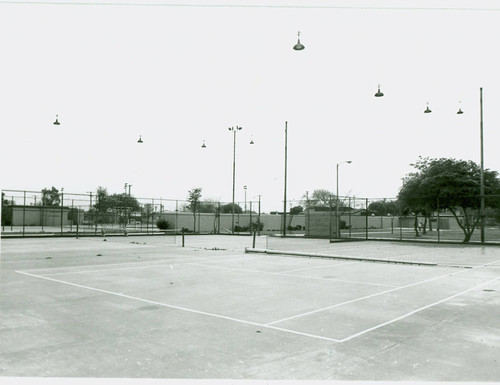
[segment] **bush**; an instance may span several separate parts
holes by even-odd
[[[340,229],[349,229],[350,226],[348,226],[345,220],[340,219],[339,221],[339,225]]]
[[[162,230],[166,230],[170,228],[170,224],[167,220],[163,219],[159,219],[156,223],[158,229]]]
[[[262,231],[264,226],[264,224],[262,222],[258,223],[257,222],[253,222],[252,225],[252,231]]]

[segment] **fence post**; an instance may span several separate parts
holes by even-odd
[[[63,234],[63,207],[64,195],[62,191],[61,193],[61,208],[60,222],[61,237]]]
[[[14,196],[11,196],[11,232],[13,231],[13,227],[14,211]]]
[[[220,227],[221,217],[221,213],[220,202],[218,202],[218,211],[217,213],[218,215],[217,222],[218,220],[217,233],[220,234]]]
[[[76,237],[78,240],[79,234],[79,210],[77,207],[77,218]]]
[[[259,195],[259,199],[258,216],[258,233],[260,237],[260,230],[261,232],[260,227],[261,227],[260,224],[261,207],[261,195]]]
[[[1,211],[0,211],[3,215],[5,212],[4,205],[4,201],[3,192],[2,194]],[[5,223],[4,218],[6,218],[6,216],[2,216],[1,225],[2,223],[2,232],[5,232]]]
[[[349,239],[351,239],[351,226],[352,228],[351,219],[351,197],[349,197],[349,214],[348,218],[349,222]]]
[[[25,235],[25,217],[26,201],[26,191],[24,191],[23,206],[23,228],[22,232],[24,238]]]
[[[440,242],[440,218],[439,211],[440,213],[439,202],[439,196],[437,199],[437,227],[438,243]]]
[[[250,221],[249,226],[249,231],[251,235],[253,229],[252,216],[252,201],[250,201],[250,212],[249,223]]]
[[[176,234],[179,229],[178,217],[179,207],[179,201],[177,200],[175,200],[175,233],[176,231]]]
[[[368,239],[368,198],[365,198],[365,214],[366,212],[365,227],[366,227],[365,232],[366,236],[365,234],[366,239]]]
[[[400,235],[400,240],[402,240],[402,209],[400,204],[399,211],[399,219]]]

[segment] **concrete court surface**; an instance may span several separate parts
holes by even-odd
[[[256,247],[275,246],[348,256],[366,256],[439,261],[443,266],[420,266],[244,253],[244,247],[251,247],[251,237],[223,236],[186,236],[186,248],[179,247],[180,238],[151,236],[95,238],[2,239],[0,282],[0,377],[153,378],[176,379],[399,381],[500,381],[500,248],[370,242],[332,244],[324,240],[281,240],[258,238]]]

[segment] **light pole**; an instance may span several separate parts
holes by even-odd
[[[241,130],[242,130],[242,127],[237,126],[235,127],[229,127],[228,130],[233,132],[233,172],[232,193],[232,227],[231,231],[233,235],[234,233],[234,222],[235,206],[234,208],[235,202],[235,163],[236,141],[236,133]]]
[[[245,185],[243,186],[244,190],[244,212],[246,215],[247,209],[247,186]]]
[[[344,163],[350,164],[353,161],[347,160],[336,164],[336,238],[340,238],[340,230],[339,211],[339,166]]]
[[[287,121],[285,121],[285,141],[284,156],[285,160],[284,173],[284,200],[283,219],[283,237],[287,236],[286,235],[286,207],[287,187]]]
[[[484,192],[485,188],[484,183],[484,159],[483,136],[483,107],[482,86],[480,89],[480,209],[481,231],[481,243],[484,243],[485,239],[484,219],[485,201]]]

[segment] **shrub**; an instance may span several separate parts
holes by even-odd
[[[257,222],[253,222],[252,225],[252,231],[262,231],[264,226],[264,224],[262,222],[258,223]]]
[[[159,219],[156,223],[158,229],[162,230],[166,230],[170,228],[170,224],[167,220],[163,219]]]

